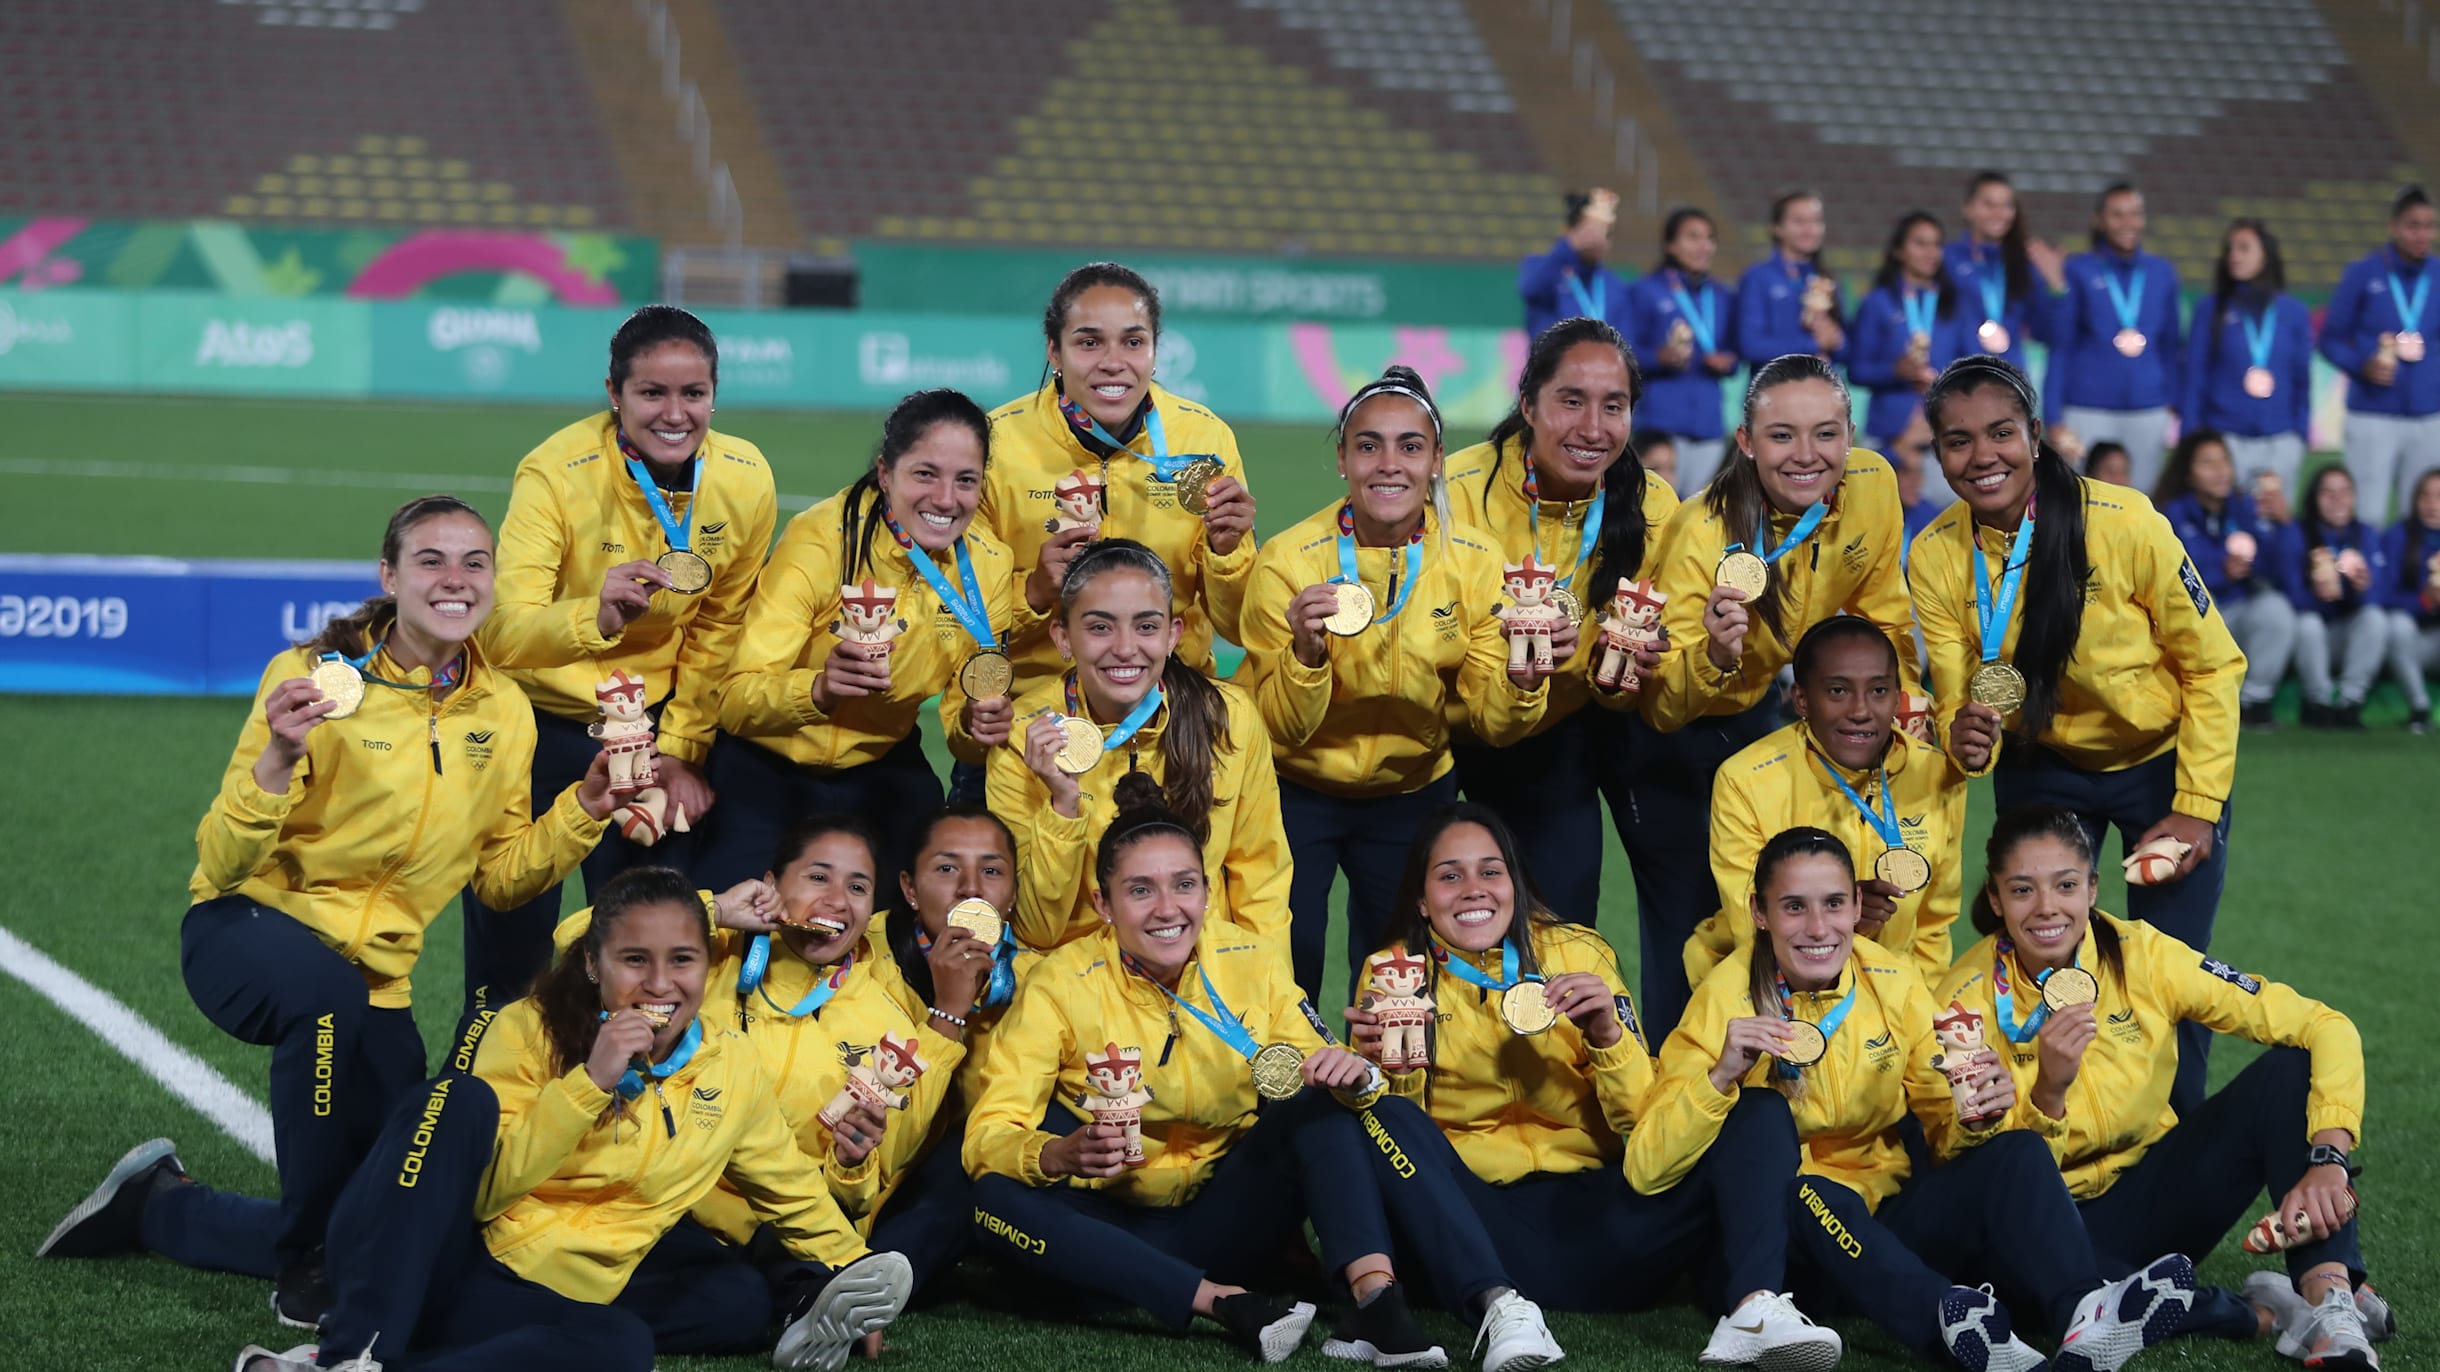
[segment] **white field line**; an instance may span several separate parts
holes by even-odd
[[[346,470],[340,469],[232,464],[202,464],[86,459],[0,458],[0,475],[179,482],[402,490],[420,492],[463,492],[506,493],[512,488],[510,478],[484,474]],[[793,512],[807,508],[823,497],[782,494],[778,497],[780,509]]]
[[[265,1164],[275,1161],[272,1126],[266,1107],[191,1053],[174,1043],[119,1000],[64,967],[5,928],[0,928],[0,969],[31,987],[222,1129]]]

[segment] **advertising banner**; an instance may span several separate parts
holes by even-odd
[[[87,694],[251,694],[272,655],[319,632],[331,618],[351,612],[379,587],[370,564],[352,562],[205,560],[0,554],[0,691]]]

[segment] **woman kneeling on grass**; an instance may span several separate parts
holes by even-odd
[[[2314,1367],[2377,1368],[2370,1344],[2396,1327],[2388,1306],[2364,1281],[2348,1153],[2361,1139],[2364,1076],[2360,1038],[2346,1016],[2283,985],[2245,974],[2140,921],[2121,920],[2096,909],[2095,853],[2075,815],[2049,806],[2003,812],[1987,843],[1988,882],[1971,915],[1986,937],[1961,957],[1943,981],[1937,1003],[1976,1013],[2017,1081],[2017,1102],[2003,1123],[2047,1139],[2104,1265],[2121,1268],[2161,1244],[2206,1252],[2268,1197],[2278,1201],[2265,1235],[2284,1246],[2286,1271],[2254,1273],[2240,1298],[2217,1288],[2201,1292],[2187,1329],[2246,1337],[2276,1329],[2279,1351]],[[2272,1046],[2184,1119],[2167,1104],[2178,1063],[2177,1026],[2188,1020]],[[2054,980],[2086,989],[2075,998],[2047,989]]]
[[[2104,1283],[2092,1243],[2040,1137],[1998,1128],[2016,1097],[2015,1081],[1995,1062],[1953,1085],[1938,1067],[1934,1006],[1913,963],[1853,934],[1861,904],[1850,853],[1831,833],[1801,826],[1775,835],[1757,857],[1751,908],[1758,935],[1708,974],[1660,1055],[1660,1076],[1627,1143],[1627,1177],[1647,1195],[1677,1186],[1711,1147],[1746,1091],[1775,1090],[1788,1098],[1805,1156],[1787,1191],[1800,1290],[1818,1287],[1925,1357],[1947,1356],[1969,1372],[2114,1372],[2144,1347],[2175,1330],[2194,1296],[2192,1262],[2172,1253],[2122,1281]],[[2009,1305],[1966,1282],[1987,1278],[2017,1307],[2064,1334],[2049,1363],[2014,1335]],[[1927,1173],[1914,1171],[1902,1128],[1911,1113],[1936,1151],[1955,1155]]]
[[[1175,1329],[1202,1315],[1263,1362],[1279,1362],[1300,1347],[1316,1309],[1233,1284],[1266,1271],[1310,1217],[1331,1276],[1345,1279],[1358,1304],[1324,1351],[1381,1366],[1445,1367],[1447,1357],[1417,1330],[1388,1256],[1393,1244],[1379,1176],[1405,1160],[1374,1145],[1359,1114],[1383,1101],[1379,1073],[1360,1056],[1327,1041],[1274,942],[1235,926],[1204,919],[1209,887],[1200,850],[1182,820],[1158,804],[1157,788],[1139,772],[1119,783],[1119,814],[1098,845],[1095,874],[1104,928],[1043,958],[996,1033],[965,1139],[981,1247],[1027,1273],[1145,1310]],[[1523,1372],[1561,1357],[1535,1306],[1512,1290],[1485,1232],[1454,1190],[1421,1188],[1401,1206],[1400,1225],[1429,1260],[1434,1287],[1481,1318],[1487,1372]]]

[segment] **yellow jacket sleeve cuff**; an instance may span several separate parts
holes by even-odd
[[[1055,1179],[1048,1176],[1042,1169],[1041,1160],[1044,1150],[1053,1136],[1040,1130],[1033,1130],[1020,1142],[1019,1179],[1029,1186],[1044,1187],[1054,1184]]]
[[[1282,659],[1280,674],[1283,680],[1300,690],[1327,689],[1333,675],[1331,663],[1327,655],[1321,667],[1306,666],[1291,650]]]
[[[1744,1084],[1742,1078],[1734,1082],[1725,1093],[1714,1087],[1707,1072],[1700,1078],[1696,1087],[1685,1092],[1684,1097],[1694,1105],[1700,1114],[1719,1121],[1724,1121],[1741,1095]]]
[[[2354,1141],[2349,1151],[2362,1146],[2363,1140],[2361,1115],[2342,1106],[2324,1105],[2309,1108],[2306,1125],[2308,1138],[2324,1130],[2335,1129],[2346,1131]]]
[[[557,838],[588,852],[598,843],[608,826],[608,819],[596,819],[585,811],[579,798],[579,785],[570,785],[555,799],[543,819]]]
[[[223,789],[222,798],[235,818],[276,829],[294,809],[301,797],[301,776],[304,768],[301,763],[291,776],[288,790],[277,794],[266,791],[255,781],[251,768],[237,772]]]
[[[1428,1069],[1418,1068],[1409,1071],[1385,1074],[1390,1092],[1420,1104],[1424,1097],[1429,1075]]]
[[[545,1108],[549,1111],[555,1124],[572,1126],[572,1138],[581,1136],[610,1104],[613,1094],[595,1085],[581,1064],[555,1080],[540,1098]]]
[[[852,1166],[844,1166],[838,1162],[835,1152],[825,1150],[822,1156],[825,1170],[831,1182],[833,1195],[846,1206],[850,1196],[868,1201],[873,1188],[871,1184],[879,1169],[881,1147],[877,1145]],[[860,1214],[863,1210],[859,1206],[849,1212]]]
[[[953,1070],[966,1057],[968,1050],[965,1041],[950,1039],[938,1029],[939,1020],[927,1008],[918,1032],[918,1050],[931,1065],[925,1070],[936,1072]]]
[[[1587,1047],[1589,1060],[1597,1073],[1626,1069],[1632,1066],[1633,1058],[1646,1055],[1634,1035],[1626,1033],[1622,1024],[1620,1041],[1607,1048]]]
[[[2189,816],[2210,824],[2217,824],[2223,812],[2225,801],[2191,792],[2180,790],[2173,795],[2172,812]]]
[[[657,733],[654,743],[655,751],[665,757],[700,767],[708,758],[709,740],[680,735],[665,730]]]

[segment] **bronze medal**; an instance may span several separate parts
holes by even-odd
[[[1907,846],[1885,849],[1874,862],[1874,878],[1894,887],[1900,895],[1909,895],[1927,886],[1931,876],[1931,864],[1923,854]]]
[[[1766,591],[1769,581],[1769,565],[1760,557],[1750,552],[1740,550],[1727,553],[1720,560],[1715,571],[1715,585],[1743,591],[1749,603],[1759,598]]]
[[[1821,1030],[1811,1022],[1790,1018],[1783,1023],[1790,1033],[1789,1045],[1777,1055],[1783,1062],[1801,1069],[1817,1064],[1826,1055],[1828,1040]]]
[[[1332,584],[1338,607],[1324,622],[1325,629],[1334,635],[1350,636],[1360,633],[1372,623],[1375,611],[1375,600],[1368,588],[1357,582],[1340,581]]]
[[[692,551],[680,549],[666,552],[654,561],[670,578],[670,589],[679,593],[691,595],[700,593],[710,587],[713,577],[712,565],[705,559]]]
[[[1013,667],[1008,656],[997,648],[982,648],[971,655],[960,668],[958,678],[960,688],[970,699],[985,700],[1005,696],[1013,683]]]
[[[2243,388],[2248,396],[2258,399],[2268,399],[2276,393],[2276,382],[2273,373],[2266,367],[2248,367],[2243,378]]]
[[[1105,750],[1104,736],[1100,728],[1087,719],[1073,716],[1059,716],[1057,725],[1066,739],[1054,758],[1060,770],[1070,775],[1080,775],[1091,770],[1101,758]]]
[[[1283,1041],[1268,1044],[1259,1049],[1250,1062],[1254,1085],[1259,1095],[1265,1100],[1282,1101],[1294,1097],[1304,1086],[1302,1071],[1305,1055],[1292,1044]]]
[[[2426,351],[2425,337],[2418,331],[2403,331],[2396,335],[2395,346],[2398,359],[2405,363],[2417,363],[2424,359]]]
[[[1547,594],[1547,603],[1562,614],[1568,622],[1581,624],[1584,614],[1582,605],[1578,598],[1568,589],[1554,584]]]
[[[1199,458],[1190,462],[1178,472],[1172,481],[1179,506],[1192,514],[1200,516],[1208,513],[1208,490],[1210,483],[1222,475],[1225,469],[1219,461],[1211,458]]]
[[[1527,980],[1510,987],[1500,994],[1500,1017],[1515,1034],[1530,1036],[1544,1032],[1557,1022],[1557,1012],[1548,1004],[1545,994],[1546,982],[1539,980]]]
[[[2055,1014],[2077,1005],[2097,1002],[2099,988],[2097,980],[2092,974],[2076,966],[2055,969],[2042,982],[2043,1003]]]
[[[317,664],[310,674],[314,686],[325,698],[337,702],[337,707],[322,717],[327,720],[346,718],[358,710],[366,694],[365,680],[359,670],[344,660],[326,660]]]
[[[1975,672],[1969,681],[1969,699],[1997,711],[2004,716],[2017,710],[2025,702],[2026,684],[2021,673],[2010,664],[2002,662],[1987,663]]]
[[[945,917],[945,926],[969,930],[976,940],[988,946],[997,946],[1006,924],[1000,913],[986,901],[976,898],[970,898],[954,904]]]
[[[2113,335],[2112,344],[2121,355],[2131,359],[2141,356],[2149,345],[2145,335],[2139,330],[2131,328],[2122,328]]]
[[[2004,354],[2012,344],[2011,336],[2005,326],[1997,320],[1986,320],[1977,329],[1977,340],[1988,354]]]

